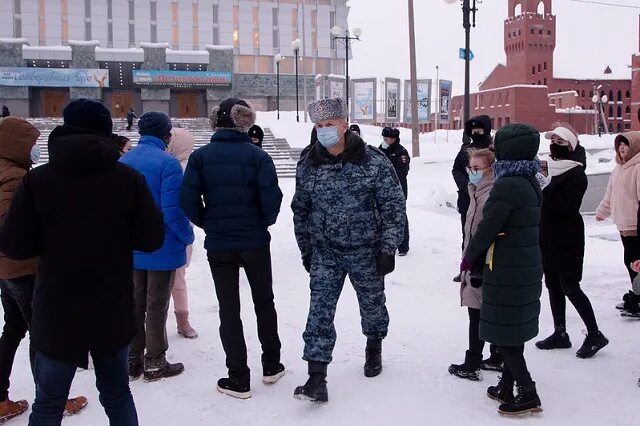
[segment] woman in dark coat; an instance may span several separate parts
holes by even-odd
[[[591,303],[580,287],[582,276],[585,245],[585,231],[580,209],[588,184],[583,163],[571,159],[579,144],[577,136],[569,127],[561,126],[545,134],[546,139],[551,140],[551,155],[547,162],[549,182],[543,191],[542,219],[540,229],[540,242],[545,280],[548,291],[555,329],[553,335],[535,344],[540,349],[547,350],[571,347],[571,342],[566,330],[566,297],[573,304],[586,326],[588,334],[582,346],[577,352],[578,358],[590,358],[609,343],[606,337],[600,332]]]
[[[497,345],[504,360],[503,374],[497,386],[488,388],[488,396],[502,403],[499,409],[500,414],[511,415],[542,411],[541,403],[524,358],[524,344],[538,335],[538,322],[542,284],[542,263],[539,245],[539,229],[542,194],[536,175],[540,169],[540,164],[535,158],[538,152],[540,136],[537,130],[525,124],[510,124],[498,131],[495,138],[495,152],[497,161],[493,166],[496,179],[494,187],[485,206],[482,219],[464,254],[461,271],[468,271],[472,266],[486,258],[483,279],[483,299],[480,318],[479,338]],[[518,395],[514,398],[513,389],[514,382],[518,389]]]

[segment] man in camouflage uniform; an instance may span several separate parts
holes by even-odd
[[[385,303],[384,276],[394,270],[396,250],[403,239],[405,222],[405,198],[393,167],[382,152],[370,146],[348,128],[343,100],[338,98],[319,101],[309,104],[309,114],[317,129],[318,141],[300,161],[297,168],[296,191],[292,204],[296,237],[303,259],[303,264],[310,274],[311,301],[306,329],[303,335],[305,346],[303,359],[309,362],[309,381],[294,391],[295,398],[323,402],[328,400],[326,384],[327,367],[331,360],[336,338],[334,323],[336,305],[347,275],[355,288],[360,306],[363,334],[367,337],[366,358],[364,373],[367,377],[377,376],[382,370],[381,354],[382,340],[387,334],[389,319]]]

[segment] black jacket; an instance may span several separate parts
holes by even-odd
[[[553,177],[543,191],[542,217],[540,227],[540,243],[545,271],[553,271],[559,273],[563,280],[580,282],[582,277],[585,242],[585,232],[583,219],[580,210],[583,198],[588,186],[588,181],[583,168],[576,167],[560,175]]]
[[[406,149],[401,145],[399,140],[383,150],[381,144],[380,148],[391,162],[400,181],[400,182],[406,199],[408,196],[408,186],[407,179],[410,168],[410,157]]]
[[[0,118],[10,117],[10,112],[8,108],[9,107],[3,106],[2,109],[2,113],[1,111]]]
[[[138,118],[134,111],[129,111],[127,114],[127,119],[130,123],[131,122],[136,118]]]
[[[96,356],[111,355],[127,346],[135,334],[133,286],[133,250],[151,252],[161,247],[164,239],[163,215],[156,206],[143,176],[129,167],[118,162],[118,148],[108,137],[77,128],[62,125],[52,132],[49,139],[50,162],[31,171],[26,175],[17,191],[0,232],[0,251],[15,259],[39,258],[33,305],[31,337],[35,349],[59,361],[87,368],[88,352]]]

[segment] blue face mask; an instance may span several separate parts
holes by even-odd
[[[36,164],[40,161],[41,153],[40,147],[37,143],[32,147],[31,151],[30,156],[32,164]]]
[[[317,129],[317,137],[319,142],[322,146],[326,148],[330,148],[338,144],[340,138],[337,127],[323,127]]]
[[[483,177],[483,171],[481,170],[476,171],[472,170],[468,170],[469,179],[470,183],[476,186],[482,181]]]
[[[387,143],[383,141],[380,146],[381,149],[386,150],[389,148],[389,144],[388,146]]]

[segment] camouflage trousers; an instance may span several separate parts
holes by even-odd
[[[334,320],[337,303],[344,285],[347,274],[356,292],[360,310],[362,332],[367,338],[382,339],[387,335],[389,320],[384,289],[384,278],[377,273],[377,252],[370,250],[341,251],[318,247],[314,247],[312,259],[310,288],[311,292],[309,313],[306,328],[303,337],[305,344],[303,359],[307,361],[331,362],[336,339]]]

